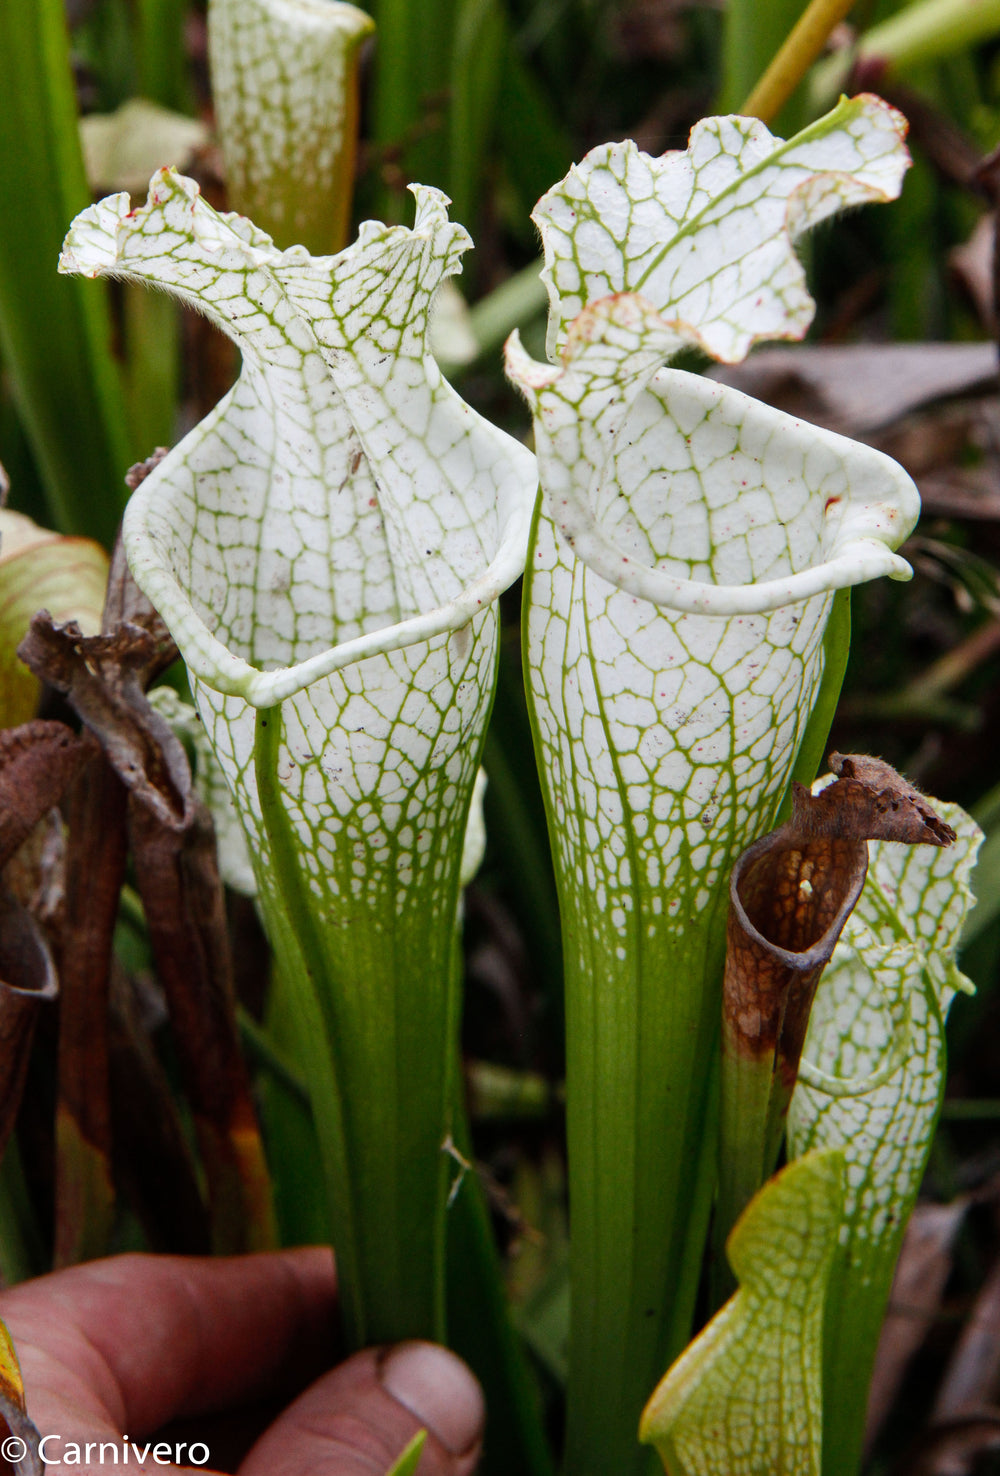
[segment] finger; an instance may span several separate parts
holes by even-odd
[[[429,1343],[408,1342],[387,1350],[365,1350],[320,1379],[285,1412],[255,1445],[240,1467],[239,1476],[383,1476],[419,1429],[428,1433],[417,1476],[472,1476],[480,1453],[485,1415],[482,1392],[476,1380],[458,1356]]]
[[[318,1248],[220,1260],[131,1255],[90,1263],[22,1284],[0,1296],[0,1313],[12,1335],[21,1363],[28,1409],[38,1428],[74,1438],[146,1433],[175,1418],[244,1402],[264,1392],[290,1393],[328,1366],[334,1349],[335,1281],[330,1251]]]

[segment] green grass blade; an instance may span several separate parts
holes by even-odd
[[[462,0],[459,11],[452,59],[451,102],[449,121],[449,190],[454,204],[454,215],[471,229],[475,223],[479,192],[484,181],[484,158],[494,126],[503,55],[509,41],[502,0]]]
[[[14,1137],[7,1145],[0,1168],[0,1272],[6,1286],[12,1286],[48,1269],[47,1255],[25,1179],[18,1142]]]
[[[175,303],[163,296],[155,296],[131,284],[127,284],[123,296],[123,322],[128,361],[123,381],[127,400],[127,414],[134,444],[149,452],[159,445],[169,445],[173,438],[175,413],[180,385],[181,320]]]
[[[105,291],[55,275],[60,245],[70,219],[89,199],[83,172],[63,10],[60,0],[39,0],[35,3],[0,6],[0,50],[7,78],[0,120],[0,347],[15,390],[16,402],[46,489],[50,520],[64,532],[86,532],[110,544],[125,500],[123,474],[137,454],[128,437],[121,382],[111,349],[112,333]]]
[[[191,110],[192,100],[187,58],[184,42],[184,27],[190,0],[138,0],[136,7],[136,51],[140,95],[182,113]]]
[[[295,1028],[298,1016],[288,983],[275,967],[268,996],[266,1032],[242,1014],[240,1024],[248,1059],[258,1067],[256,1086],[273,1187],[275,1208],[282,1245],[309,1245],[327,1243],[332,1240],[326,1196],[315,1191],[323,1176],[323,1163],[309,1094],[297,1065],[309,1059],[309,1043],[300,1041]]]
[[[722,114],[740,110],[798,20],[804,7],[804,0],[771,0],[764,6],[757,0],[729,0],[725,13],[722,82],[716,110]],[[782,112],[777,131],[783,132],[790,115],[795,118],[786,131],[791,132],[804,121],[794,104]]]
[[[823,643],[824,657],[823,672],[818,693],[797,755],[791,778],[774,824],[782,824],[791,814],[792,784],[796,782],[808,786],[812,784],[823,764],[830,730],[839,700],[850,652],[851,630],[851,590],[846,588],[835,593]]]
[[[507,51],[500,83],[497,124],[499,142],[506,176],[515,194],[520,216],[509,221],[513,230],[522,229],[527,243],[535,240],[527,218],[535,203],[550,186],[553,180],[561,177],[573,162],[574,150],[572,138],[553,102],[517,49],[512,45]]]
[[[468,1362],[484,1387],[488,1413],[487,1431],[480,1476],[552,1476],[553,1468],[540,1416],[539,1401],[523,1351],[513,1327],[504,1294],[502,1272],[481,1187],[474,1172],[465,1172],[448,1212],[447,1315],[449,1344]],[[454,1123],[458,1150],[468,1158],[470,1149],[463,1108],[459,1102]]]
[[[386,1474],[386,1476],[414,1476],[426,1441],[426,1430],[420,1430],[408,1444],[404,1450]]]
[[[368,6],[378,26],[371,109],[371,137],[386,166],[377,212],[389,221],[400,221],[408,211],[405,183],[413,180],[449,189],[447,112],[457,14],[456,0],[373,0]]]
[[[531,320],[539,317],[547,305],[547,293],[540,276],[541,261],[536,261],[509,278],[487,296],[479,300],[470,311],[469,320],[481,357],[498,350],[514,328],[525,329]]]

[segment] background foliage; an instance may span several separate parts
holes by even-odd
[[[862,0],[775,125],[788,132],[827,107],[838,87],[877,89],[909,116],[914,164],[900,204],[839,222],[811,242],[809,267],[819,310],[807,354],[764,351],[727,378],[764,399],[891,451],[919,482],[925,517],[904,552],[918,571],[912,585],[866,585],[853,593],[854,648],[831,746],[881,754],[931,792],[969,807],[987,832],[961,964],[980,990],[953,1010],[949,1094],[876,1378],[871,1471],[916,1471],[927,1471],[987,1471],[998,1422],[1000,1318],[1000,1075],[1000,784],[994,736],[1000,713],[1000,425],[995,386],[994,216],[999,175],[988,154],[1000,139],[1000,12],[983,2],[974,35],[950,6]],[[409,219],[409,179],[442,186],[477,243],[462,279],[472,344],[450,367],[465,396],[487,415],[522,433],[526,422],[499,372],[498,344],[515,324],[540,356],[544,305],[529,214],[538,196],[593,144],[629,135],[650,153],[681,146],[698,116],[740,104],[801,9],[795,0],[476,0],[372,0],[379,38],[365,59],[356,214]],[[67,0],[0,7],[0,48],[11,80],[0,115],[0,454],[11,483],[11,505],[53,528],[111,543],[125,495],[124,469],[185,431],[220,397],[237,369],[226,343],[163,299],[56,277],[53,267],[67,222],[92,194],[123,184],[129,167],[119,148],[86,177],[75,116],[108,113],[138,96],[210,125],[204,6],[187,0]],[[558,918],[520,682],[516,590],[509,595],[499,694],[488,749],[488,860],[467,896],[465,1053],[476,1142],[515,1303],[554,1426],[565,1363],[566,1308]],[[324,1235],[308,1109],[283,1039],[250,908],[230,902],[244,1048],[254,1068],[283,1239],[294,1242]],[[27,1102],[0,1175],[0,1266],[10,1280],[47,1268],[53,1255],[52,1127],[54,1029],[40,1023]],[[124,972],[140,980],[152,1039],[171,1081],[179,1070],[150,970],[145,921],[127,886],[117,916],[117,952]],[[123,1133],[113,1169],[120,1193],[106,1248],[151,1244]],[[214,204],[225,203],[220,166],[208,129],[188,166]],[[157,1248],[192,1248],[195,1208],[162,1221]],[[935,10],[917,45],[902,22]],[[993,1338],[993,1356],[976,1361],[977,1341]]]

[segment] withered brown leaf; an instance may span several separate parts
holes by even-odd
[[[948,846],[956,836],[924,797],[883,760],[867,756],[831,754],[830,763],[836,778],[816,794],[800,785],[794,785],[790,820],[749,847],[738,860],[731,876],[723,1014],[723,1110],[740,1113],[740,1093],[751,1093],[759,1103],[763,1087],[759,1072],[770,1074],[765,1122],[761,1124],[760,1182],[774,1169],[818,982],[863,888],[868,866],[868,841],[873,839]]]
[[[118,548],[113,562],[101,636],[86,639],[74,624],[58,625],[44,612],[35,617],[20,653],[35,673],[64,693],[86,726],[97,736],[114,776],[127,792],[128,836],[158,975],[167,996],[183,1083],[192,1108],[207,1176],[215,1250],[233,1253],[270,1245],[274,1233],[269,1186],[246,1066],[240,1051],[222,883],[218,874],[212,818],[195,796],[190,767],[182,744],[145,695],[150,681],[177,652],[159,616],[131,580]]]

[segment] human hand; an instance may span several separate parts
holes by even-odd
[[[125,1466],[123,1437],[128,1437],[127,1468],[135,1474],[219,1472],[194,1425],[195,1417],[288,1397],[312,1382],[268,1427],[238,1465],[239,1476],[382,1476],[421,1427],[428,1432],[418,1476],[471,1476],[478,1460],[484,1417],[481,1389],[458,1357],[430,1344],[408,1343],[386,1350],[365,1350],[325,1373],[335,1341],[335,1280],[329,1251],[309,1249],[221,1260],[131,1255],[95,1262],[27,1282],[0,1295],[0,1312],[19,1354],[29,1415],[46,1440],[43,1451],[50,1476],[105,1476],[115,1461]],[[179,1453],[169,1423],[181,1420],[196,1431]],[[169,1448],[148,1441],[156,1431]]]

